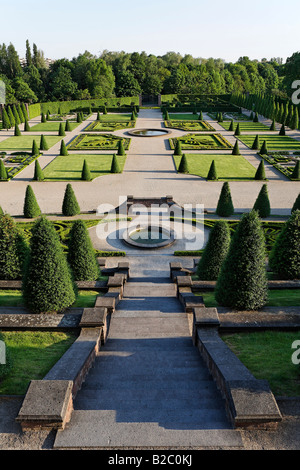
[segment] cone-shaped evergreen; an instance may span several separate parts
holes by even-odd
[[[91,175],[86,159],[84,159],[84,161],[82,171],[81,179],[84,181],[91,181],[92,178]]]
[[[4,108],[2,112],[2,125],[4,129],[9,130],[12,126],[9,117],[5,108]]]
[[[95,281],[99,278],[100,272],[99,266],[95,254],[89,234],[85,224],[82,220],[79,220],[74,222],[70,233],[68,245],[68,259],[75,281]]]
[[[259,135],[256,135],[255,139],[253,143],[252,148],[254,150],[259,150],[260,147],[258,146],[260,145],[259,142]]]
[[[1,214],[0,217],[0,279],[7,280],[13,280],[22,279],[24,264],[28,249],[27,244],[23,236],[18,231],[15,221],[8,215]]]
[[[253,209],[257,211],[259,216],[259,217],[264,218],[268,217],[270,215],[271,211],[269,198],[268,193],[267,185],[265,184],[264,184],[261,189],[253,207]]]
[[[215,298],[220,305],[232,308],[238,310],[254,310],[262,308],[267,302],[268,284],[265,263],[266,252],[264,232],[257,214],[254,210],[249,213],[244,214],[233,236],[229,249],[228,254],[221,268],[220,274],[217,281],[215,292]]]
[[[237,155],[235,156],[241,155],[239,148],[238,141],[239,140],[236,140],[232,153],[232,155]]]
[[[273,271],[279,275],[283,279],[300,279],[300,252],[299,248],[300,244],[300,210],[295,210],[289,219],[285,224],[282,230],[276,239],[275,244],[274,244],[269,257],[269,265]]]
[[[125,155],[125,152],[122,140],[119,140],[118,145],[118,150],[117,155],[121,156]]]
[[[271,132],[272,131],[275,131],[276,129],[275,119],[274,118],[270,127]]]
[[[180,163],[178,169],[178,173],[188,174],[189,172],[188,163],[187,158],[185,154],[183,154],[181,158]]]
[[[64,136],[66,135],[65,132],[64,125],[65,124],[61,123],[60,122],[58,135],[60,136]]]
[[[30,126],[28,122],[27,118],[25,118],[24,131],[26,132],[30,132],[31,130]]]
[[[267,145],[265,140],[264,139],[262,146],[260,150],[260,154],[263,155],[267,155],[268,153]]]
[[[8,178],[8,176],[6,168],[4,165],[3,160],[0,160],[0,180],[7,180]]]
[[[40,142],[40,150],[47,150],[49,149],[46,139],[44,135],[41,135]]]
[[[216,210],[216,214],[223,217],[228,217],[234,213],[234,207],[232,201],[229,183],[225,181],[222,187],[217,206]]]
[[[21,136],[21,134],[20,130],[17,123],[16,125],[15,123],[14,136]]]
[[[70,132],[71,130],[71,128],[69,120],[67,120],[65,126],[65,132]]]
[[[257,180],[266,180],[265,171],[264,163],[263,160],[262,160],[259,165],[256,172],[254,179]]]
[[[285,124],[283,123],[279,132],[280,137],[281,136],[285,136],[286,135],[285,128]]]
[[[241,134],[240,128],[240,124],[238,122],[236,129],[234,133],[235,136],[240,136]]]
[[[64,140],[62,140],[61,143],[60,152],[60,156],[67,156],[68,154],[68,153]]]
[[[26,189],[24,204],[23,212],[25,218],[33,218],[38,217],[41,213],[41,211],[38,204],[34,193],[32,188],[29,184]]]
[[[35,160],[35,166],[34,177],[34,181],[42,181],[44,180],[44,176],[43,171],[41,168],[39,163],[38,160]]]
[[[292,179],[299,180],[300,178],[300,160],[298,160],[294,168],[293,172],[291,176]]]
[[[76,290],[68,263],[58,236],[53,224],[44,217],[41,217],[35,224],[32,230],[32,235],[30,245],[30,249],[23,282],[23,298],[28,309],[34,313],[43,313],[60,312],[69,307],[73,304],[76,298]]]
[[[117,157],[114,153],[112,160],[111,169],[111,173],[120,173],[122,172],[120,166],[119,167],[119,162]]]
[[[179,139],[177,139],[176,142],[175,146],[174,155],[182,155],[182,152],[181,143]]]
[[[292,213],[296,211],[296,210],[300,210],[300,192],[296,199],[291,210]]]
[[[68,216],[74,216],[80,214],[80,208],[78,203],[74,192],[72,187],[70,183],[68,184],[67,184],[64,196],[62,207],[62,211],[63,215]]]
[[[33,140],[32,149],[32,153],[31,151],[32,156],[39,155],[40,153],[40,151],[37,144],[35,140]]]
[[[217,172],[216,169],[215,160],[212,161],[207,177],[207,180],[216,181],[218,180]]]
[[[197,274],[200,280],[209,280],[213,281],[217,280],[222,264],[228,252],[230,244],[230,230],[227,222],[221,220],[216,222],[210,232],[209,238],[197,267]]]
[[[234,131],[234,123],[232,118],[228,131],[229,130],[230,131]]]

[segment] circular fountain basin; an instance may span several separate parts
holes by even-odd
[[[125,243],[131,246],[142,249],[155,249],[165,247],[170,245],[175,242],[175,232],[158,226],[143,226],[141,227],[136,227],[129,229],[125,230],[123,234],[123,239]]]
[[[172,133],[171,132],[171,131],[163,129],[135,129],[137,130],[128,131],[128,134],[132,136],[141,137],[158,137]]]

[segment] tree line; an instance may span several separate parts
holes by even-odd
[[[0,46],[0,78],[6,84],[6,104],[21,102],[33,103],[38,102],[106,98],[145,94],[150,95],[180,93],[187,94],[221,94],[234,93],[267,94],[286,98],[292,96],[292,82],[300,78],[300,52],[294,53],[284,64],[280,58],[253,60],[243,56],[235,63],[213,58],[196,58],[188,54],[184,55],[174,52],[168,52],[161,56],[136,52],[131,53],[103,51],[98,57],[87,51],[70,60],[65,58],[56,60],[48,66],[43,53],[34,43],[32,47],[27,39],[26,44],[25,64],[21,64],[19,55],[12,43]]]

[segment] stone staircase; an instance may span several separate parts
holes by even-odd
[[[63,431],[58,431],[54,447],[58,449],[79,449],[144,448],[241,448],[242,443],[239,431],[233,430],[226,417],[224,402],[201,357],[198,349],[193,346],[188,324],[187,314],[183,312],[181,303],[177,300],[175,284],[166,278],[141,278],[130,278],[125,286],[123,298],[119,303],[112,317],[107,342],[101,349],[96,360],[75,400],[71,421]]]

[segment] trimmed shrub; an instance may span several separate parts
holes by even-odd
[[[268,285],[265,262],[266,252],[264,233],[257,212],[252,210],[249,214],[244,214],[232,238],[228,253],[221,268],[220,274],[218,278],[215,290],[215,298],[220,305],[239,310],[254,310],[262,308],[267,303]]]
[[[21,134],[20,130],[17,123],[16,125],[15,123],[14,136],[21,136]]]
[[[111,169],[111,173],[115,173],[114,174],[118,173],[122,173],[117,156],[114,153],[112,160]]]
[[[259,165],[256,172],[254,179],[257,180],[266,180],[265,171],[264,163],[263,160],[262,160]]]
[[[44,217],[41,217],[35,224],[32,230],[32,235],[30,245],[30,250],[24,276],[23,285],[23,298],[28,309],[34,313],[47,313],[60,312],[72,305],[76,299],[76,288],[60,241],[53,224]]]
[[[5,280],[17,280],[22,279],[24,264],[27,255],[28,247],[23,236],[20,233],[14,220],[8,215],[1,214],[0,217],[0,279]]]
[[[80,208],[78,203],[74,192],[72,187],[70,183],[66,186],[62,207],[62,211],[63,215],[68,216],[74,216],[80,214]]]
[[[124,146],[123,145],[123,141],[121,140],[119,140],[118,145],[118,150],[117,155],[122,156],[126,155],[125,154]]]
[[[64,141],[64,140],[61,141],[60,152],[60,156],[68,156],[68,153],[65,142]]]
[[[239,148],[238,140],[236,140],[234,147],[232,151],[232,155],[237,155],[235,156],[241,155]]]
[[[41,135],[40,142],[40,148],[41,152],[43,150],[47,150],[49,149],[48,145],[46,141],[46,139],[44,135]]]
[[[41,215],[41,211],[32,188],[29,184],[26,189],[24,204],[23,212],[25,218],[35,218]]]
[[[252,148],[254,150],[259,150],[259,135],[256,135],[255,139],[253,143]]]
[[[86,160],[85,158],[83,165],[81,179],[84,181],[91,181],[91,174]]]
[[[0,160],[0,180],[7,180],[8,178],[7,170],[3,162],[3,160]]]
[[[223,217],[228,217],[233,214],[234,214],[234,208],[231,195],[229,183],[225,181],[222,187],[217,206],[216,210],[216,214]]]
[[[264,218],[268,217],[271,213],[270,204],[268,193],[267,184],[264,184],[261,189],[253,207],[253,209],[257,211],[259,216],[259,217]]]
[[[185,154],[183,154],[181,158],[180,163],[178,169],[178,173],[188,174],[189,172],[188,163],[187,158]]]
[[[292,213],[296,211],[296,210],[300,210],[300,192],[296,199],[291,210]]]
[[[35,164],[34,177],[34,181],[42,181],[44,180],[44,176],[43,171],[41,168],[39,163],[38,160],[35,160]]]
[[[300,160],[298,160],[294,168],[293,172],[291,176],[292,179],[298,179],[299,181],[300,177]]]
[[[68,245],[68,261],[76,281],[95,281],[99,278],[100,270],[88,231],[83,220],[79,220],[74,222],[70,233]]]
[[[60,123],[59,128],[59,129],[58,135],[60,136],[64,136],[66,135],[65,132],[64,124],[62,123]]]
[[[215,160],[212,161],[207,177],[207,180],[216,181],[218,180],[217,172],[216,169]]]
[[[230,244],[230,230],[227,222],[221,220],[216,222],[210,232],[209,238],[200,260],[197,267],[197,274],[200,280],[216,281],[218,277],[222,264],[227,255]]]
[[[272,249],[269,258],[269,265],[273,271],[277,273],[282,279],[300,279],[300,252],[299,248],[300,244],[300,210],[295,210],[289,219],[284,225],[283,229],[278,236]]]
[[[182,152],[181,143],[179,139],[177,139],[176,142],[175,146],[174,155],[182,155]]]
[[[39,155],[40,153],[40,151],[35,140],[33,140],[32,149],[32,153],[31,151],[32,156]]]

